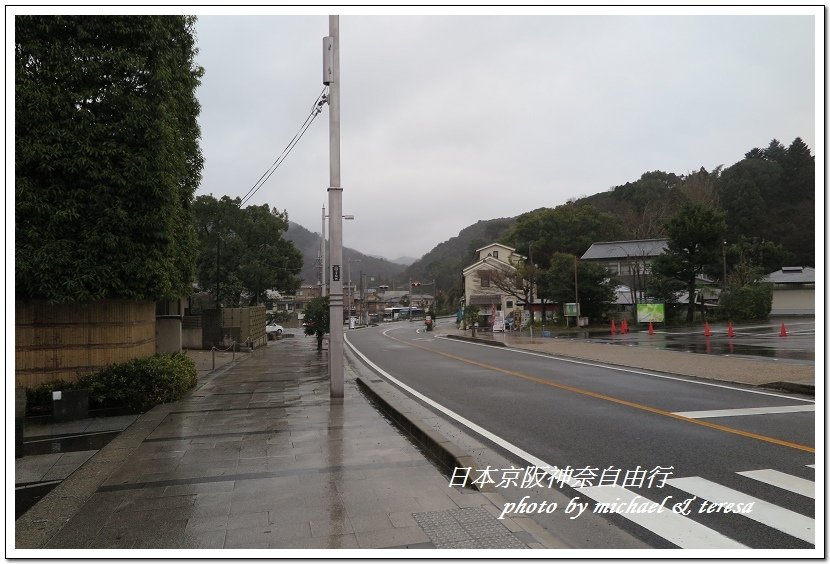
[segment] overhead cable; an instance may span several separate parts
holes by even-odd
[[[327,102],[326,92],[328,87],[325,87],[314,103],[308,116],[300,127],[298,131],[274,162],[260,177],[243,197],[240,203],[240,207],[247,203],[265,183],[282,163],[294,147],[300,140],[316,117],[321,113],[323,104]]]

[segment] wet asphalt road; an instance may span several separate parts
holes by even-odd
[[[711,385],[616,370],[587,363],[574,363],[530,354],[439,339],[404,322],[348,333],[348,340],[386,372],[449,409],[548,464],[560,467],[634,470],[640,468],[672,467],[673,477],[696,478],[741,492],[793,513],[784,515],[814,517],[815,503],[810,498],[754,481],[736,473],[761,469],[773,470],[806,480],[814,480],[813,454],[815,417],[813,412],[767,413],[745,417],[709,417],[704,425],[671,416],[677,413],[732,409],[811,405],[803,398],[788,394],[773,394],[736,386]],[[689,517],[709,530],[752,548],[812,548],[810,534],[798,536],[738,515],[703,514]],[[651,546],[667,548],[677,546],[662,534],[614,514],[607,519]],[[770,327],[735,327],[744,337],[746,350],[760,349],[770,340]],[[662,488],[630,488],[642,497],[658,501],[670,494],[675,499],[689,499],[688,493],[667,485]],[[813,341],[813,327],[803,326],[787,344],[792,355],[810,355],[801,341]],[[665,346],[689,346],[699,338],[693,332],[663,333]],[[634,345],[653,335],[631,333],[606,337],[613,343]],[[786,351],[779,343],[775,353]]]

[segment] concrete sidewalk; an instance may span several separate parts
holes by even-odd
[[[313,339],[296,338],[274,342],[200,378],[199,387],[180,402],[155,407],[100,450],[15,523],[15,549],[216,549],[253,549],[550,548],[562,545],[529,520],[505,518],[498,521],[500,497],[466,488],[450,487],[446,472],[380,414],[356,384],[351,368],[346,369],[345,400],[330,400],[326,352],[317,353]],[[35,556],[41,552],[23,550],[17,556]]]

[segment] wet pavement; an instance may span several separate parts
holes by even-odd
[[[728,337],[726,324],[710,324],[710,337],[703,336],[703,328],[655,329],[651,336],[646,329],[634,329],[624,335],[601,331],[582,331],[545,337],[538,331],[531,337],[528,331],[500,333],[477,331],[477,338],[485,342],[496,342],[510,347],[563,357],[697,378],[780,389],[797,393],[814,394],[816,376],[815,355],[815,319],[801,319],[777,320],[766,323],[733,325],[735,337]],[[471,331],[458,329],[452,319],[440,319],[435,330],[435,336],[471,338]],[[788,336],[780,336],[780,326],[784,321]]]
[[[703,327],[689,328],[655,329],[653,335],[649,334],[646,326],[625,334],[590,335],[590,341],[597,342],[712,355],[754,357],[766,359],[805,364],[813,363],[815,359],[815,321],[800,319],[781,319],[771,322],[733,325],[734,337],[728,337],[728,327],[722,323],[710,323],[710,336],[705,336]],[[781,326],[782,322],[787,336],[781,336]]]
[[[16,521],[15,549],[59,548],[160,549],[310,549],[545,548],[557,545],[554,538],[508,517],[498,521],[501,508],[487,495],[469,488],[450,487],[445,470],[379,413],[355,384],[355,376],[347,366],[344,400],[330,400],[326,357],[316,352],[314,339],[291,339],[275,342],[201,378],[198,387],[182,401],[160,406],[143,415],[95,454]]]

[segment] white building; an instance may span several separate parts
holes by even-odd
[[[504,276],[496,273],[515,273],[517,265],[526,259],[512,248],[498,243],[493,243],[476,250],[477,261],[464,269],[462,273],[462,283],[465,305],[479,306],[482,324],[490,322],[490,318],[494,310],[503,312],[505,319],[519,306],[517,297],[490,283],[494,276]]]

